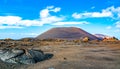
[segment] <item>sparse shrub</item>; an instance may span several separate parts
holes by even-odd
[[[103,41],[117,41],[119,40],[115,37],[112,37],[108,38],[104,38]]]
[[[82,41],[80,40],[73,40],[74,43],[80,43]]]
[[[87,37],[85,37],[81,40],[84,42],[88,42],[89,40],[89,38]]]
[[[55,41],[55,39],[42,39],[42,41]]]
[[[6,39],[3,40],[5,41],[12,41],[14,40],[10,38],[6,38]]]

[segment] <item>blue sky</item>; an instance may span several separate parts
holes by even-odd
[[[46,31],[51,28],[56,27],[78,27],[83,29],[90,33],[95,34],[103,34],[111,36],[114,36],[120,39],[120,0],[0,0],[0,39],[6,38],[10,38],[17,39],[27,37],[35,37],[40,34]]]

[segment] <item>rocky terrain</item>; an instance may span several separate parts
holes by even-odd
[[[79,28],[71,27],[61,27],[59,28],[55,28],[51,29],[44,33],[40,35],[35,38],[23,38],[18,40],[14,40],[9,38],[1,40],[0,41],[0,69],[120,69],[120,42],[117,38],[113,37],[107,37],[103,35],[99,34],[97,34],[97,36],[91,34]]]
[[[0,54],[4,52],[7,48],[8,53],[5,52],[4,57],[5,57],[5,54],[12,53],[8,55],[12,55],[6,58],[2,58],[3,56],[0,56],[1,59],[11,59],[20,57],[21,59],[17,60],[20,62],[16,62],[8,60],[6,63],[4,60],[0,60],[0,69],[120,69],[120,41],[99,41],[95,40],[86,42],[84,42],[80,40],[55,40],[51,39],[41,40],[32,40],[26,39],[28,40],[14,40],[0,41]],[[45,55],[44,60],[41,60],[37,62],[34,61],[38,58],[37,57],[38,55],[41,59],[42,54],[44,57]],[[33,60],[32,63],[26,64],[28,63],[25,63],[27,60],[28,59],[32,59]],[[26,58],[28,58],[24,60],[24,58],[21,56],[26,56]],[[30,58],[30,56],[35,57],[35,60],[34,58]],[[13,55],[18,53],[16,54],[20,56]],[[23,60],[25,61],[23,63],[22,60]],[[33,52],[37,52],[36,54]],[[31,54],[32,53],[34,54]],[[11,63],[12,62],[14,63]]]

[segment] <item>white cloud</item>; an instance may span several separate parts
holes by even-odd
[[[13,25],[16,24],[20,21],[21,21],[22,18],[18,16],[0,16],[0,25],[3,24]]]
[[[73,17],[76,19],[82,18],[81,14],[75,13],[73,13],[72,16]]]
[[[24,27],[16,26],[0,26],[0,29],[12,28],[22,28]]]
[[[55,13],[60,11],[62,9],[58,7],[54,8],[54,6],[48,6],[48,7],[40,11],[40,18],[39,19],[29,20],[25,20],[21,18],[23,17],[15,16],[0,16],[0,29],[11,28],[20,28],[26,26],[41,26],[45,24],[49,24],[62,21],[63,19],[64,21],[64,17],[54,16],[49,13],[51,12],[55,12]]]
[[[48,7],[40,11],[40,22],[43,24],[50,24],[56,22],[58,22],[64,20],[64,18],[63,17],[53,16],[48,12],[59,12],[61,8],[58,7],[54,8],[54,6],[48,6]]]
[[[52,15],[50,12],[56,13],[60,11],[62,9],[59,7],[49,6],[44,9],[40,11],[40,15],[39,16],[40,18],[32,20],[26,19],[21,18],[23,17],[15,16],[0,16],[0,29],[13,28],[20,28],[32,26],[43,26],[45,24],[55,25],[59,25],[74,24],[87,24],[88,22],[83,21],[85,22],[78,22],[72,21],[66,22],[68,21],[64,22],[66,20],[68,20],[64,17],[66,16]],[[77,13],[73,16],[76,16],[78,19],[79,17],[80,16],[77,17]]]
[[[54,8],[54,6],[47,6],[46,9],[50,9]]]
[[[4,32],[0,33],[0,35],[6,35],[6,37],[0,37],[1,38],[10,38],[17,37],[18,40],[20,35],[21,37],[22,35],[22,38],[26,37],[24,38],[29,37],[35,37],[39,35],[39,33],[27,32],[29,33],[18,33],[12,32],[8,34],[9,33],[5,33]]]
[[[119,33],[120,31],[120,29],[115,30],[116,33]]]
[[[96,6],[92,6],[91,9],[94,9],[95,7]]]
[[[25,35],[30,36],[36,36],[40,34],[38,33],[19,33],[19,35],[24,35],[27,36]],[[17,32],[16,34],[18,34]]]
[[[20,28],[22,26],[36,26],[40,25],[40,21],[38,20],[23,20],[21,17],[17,16],[0,16],[0,22],[1,28]],[[5,24],[5,25],[4,26],[4,24]],[[5,26],[6,25],[8,26]]]
[[[41,20],[42,23],[48,23],[46,24],[58,22],[63,20],[65,19],[61,17],[61,18],[54,16],[49,16],[51,17],[43,18]]]
[[[107,29],[111,29],[113,27],[109,26],[107,27],[105,28]]]
[[[42,22],[41,24],[39,20],[22,20],[16,25],[23,26],[42,26]]]
[[[62,9],[58,7],[53,10],[54,12],[58,12]]]
[[[113,5],[112,7],[108,7],[108,8],[104,10],[107,11],[111,12],[113,16],[111,16],[115,19],[120,19],[120,7],[116,7],[116,9]]]
[[[78,24],[89,24],[89,22],[83,21],[79,22],[58,22],[51,25],[66,25],[69,24],[67,25],[73,24],[71,25]]]
[[[72,14],[72,17],[76,19],[77,19],[80,18],[78,19],[83,18],[95,18],[106,17],[115,18],[119,19],[120,17],[120,7],[116,7],[116,9],[113,5],[112,7],[109,7],[105,9],[101,10],[101,12],[90,12],[80,13],[76,13],[76,12]]]
[[[92,18],[105,17],[112,17],[112,13],[108,11],[104,11],[100,12],[91,12],[79,13],[80,14],[76,13],[73,13],[72,17],[77,19],[82,18],[89,18],[94,17]]]
[[[118,21],[115,23],[117,28],[120,28],[120,21]]]
[[[40,17],[43,18],[50,16],[49,11],[48,9],[45,9],[40,12]]]
[[[43,18],[50,17],[51,16],[49,12],[58,12],[62,9],[58,7],[54,8],[54,6],[48,6],[48,7],[40,11],[40,17]]]

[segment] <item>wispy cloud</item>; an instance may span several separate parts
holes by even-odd
[[[31,36],[36,36],[40,34],[38,33],[19,33],[19,35]],[[16,34],[18,34],[17,32]]]
[[[79,22],[58,22],[51,25],[70,25],[73,24],[71,25],[78,24],[88,24],[90,23],[86,21],[83,21]]]
[[[120,21],[118,21],[115,23],[117,28],[120,28]]]
[[[94,9],[95,7],[96,6],[92,6],[91,9]]]
[[[108,30],[112,28],[112,26],[107,26],[106,29],[108,29]]]
[[[117,33],[120,33],[120,29],[118,29],[114,31]]]
[[[76,12],[72,14],[72,17],[75,19],[80,19],[93,18],[111,18],[111,20],[117,21],[115,22],[116,28],[120,28],[120,7],[116,7],[112,6],[110,7],[109,7],[105,9],[101,10],[101,12],[88,12],[80,13]],[[106,27],[106,29],[111,29],[112,27],[113,26],[110,26]]]
[[[22,28],[24,27],[16,26],[0,26],[0,29],[12,28]]]
[[[120,19],[120,7],[116,7],[116,9],[114,6],[110,6],[112,7],[109,7],[105,9],[101,10],[101,12],[90,12],[78,13],[76,12],[72,14],[72,17],[76,19],[85,18],[96,18],[107,17],[111,18]]]
[[[82,15],[78,13],[76,13],[76,12],[72,14],[72,17],[76,19],[78,19],[82,18]]]

